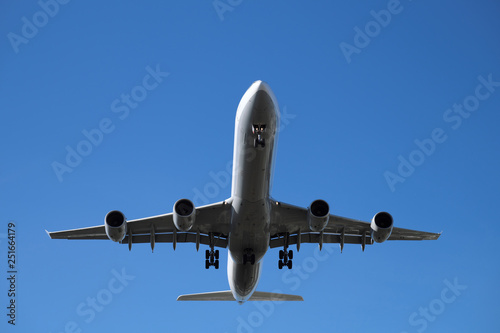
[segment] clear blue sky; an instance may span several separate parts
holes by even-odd
[[[3,1],[0,7],[0,99],[2,115],[0,125],[0,243],[0,331],[19,332],[121,332],[162,331],[273,332],[277,330],[365,331],[388,332],[499,331],[499,300],[498,229],[500,122],[500,7],[496,1],[373,1],[369,2],[228,1],[177,1],[126,2],[120,1],[72,1],[57,5],[51,0],[36,2]],[[437,242],[389,242],[368,247],[363,254],[358,245],[345,246],[343,255],[335,244],[318,253],[316,245],[305,245],[295,255],[293,271],[277,270],[277,249],[268,251],[259,290],[301,294],[306,302],[285,304],[177,303],[178,294],[228,289],[226,272],[227,252],[223,251],[220,270],[204,270],[204,251],[196,252],[194,244],[180,244],[174,253],[170,244],[158,244],[153,255],[148,244],[134,246],[132,250],[109,241],[79,241],[49,240],[44,230],[61,230],[102,224],[107,211],[119,208],[131,219],[170,212],[175,200],[201,193],[212,203],[230,196],[230,186],[222,182],[214,187],[213,174],[223,175],[232,157],[235,108],[246,89],[257,79],[268,81],[287,117],[281,131],[272,194],[278,200],[305,206],[318,197],[330,202],[332,213],[368,221],[377,211],[391,211],[397,227],[444,233]],[[7,325],[7,225],[10,220],[17,224],[17,327]],[[86,156],[67,158],[68,151],[77,151]],[[93,309],[90,303],[93,297],[99,300]]]

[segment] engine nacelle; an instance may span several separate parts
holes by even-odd
[[[328,223],[329,217],[329,205],[323,200],[314,200],[308,209],[307,216],[308,223],[311,231],[316,232],[321,232],[325,228]]]
[[[385,212],[379,212],[373,216],[370,226],[372,230],[371,235],[372,239],[377,243],[381,243],[388,239],[392,233],[393,225],[393,218],[389,213]]]
[[[127,222],[125,217],[123,213],[117,210],[115,210],[107,213],[105,217],[105,230],[107,235],[109,239],[115,242],[119,242],[123,240],[126,234],[127,230]]]
[[[194,204],[190,200],[186,199],[180,199],[174,204],[173,211],[173,220],[175,225],[178,230],[183,231],[189,231],[194,224],[195,220],[196,210]]]

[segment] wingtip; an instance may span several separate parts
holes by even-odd
[[[442,230],[441,232],[432,234],[433,235],[425,239],[430,240],[438,240],[440,237],[442,233]]]
[[[51,233],[47,230],[45,228],[45,231],[49,237],[50,238],[52,239]]]

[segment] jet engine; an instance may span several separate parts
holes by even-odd
[[[192,227],[195,221],[196,210],[194,204],[190,200],[186,199],[180,199],[174,204],[173,211],[173,220],[175,225],[178,230],[183,231],[189,231]]]
[[[370,227],[372,228],[371,236],[374,241],[378,243],[382,243],[389,238],[392,232],[393,226],[393,218],[389,213],[385,212],[377,212],[372,219]]]
[[[127,222],[125,217],[123,213],[117,210],[114,210],[107,213],[105,217],[105,230],[107,235],[109,239],[115,242],[119,242],[122,241],[126,234],[127,230]]]
[[[307,220],[311,231],[316,232],[321,232],[325,228],[328,223],[329,217],[329,205],[323,200],[314,200],[308,209],[307,216]]]

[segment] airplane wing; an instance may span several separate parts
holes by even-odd
[[[193,226],[189,232],[182,232],[177,230],[173,222],[173,215],[172,213],[127,221],[127,234],[121,243],[128,244],[130,248],[133,243],[151,243],[152,249],[157,242],[173,243],[175,248],[175,244],[185,242],[196,243],[198,248],[199,244],[211,245],[213,241],[214,246],[223,248],[227,247],[227,238],[230,228],[230,221],[231,205],[225,201],[196,208],[196,218]],[[104,225],[99,226],[54,232],[47,232],[52,239],[109,239],[106,234]]]
[[[299,247],[301,243],[318,243],[321,247],[323,243],[340,243],[342,249],[344,244],[361,244],[364,251],[364,246],[373,244],[370,223],[362,221],[330,214],[328,223],[323,232],[312,232],[309,227],[307,219],[308,209],[280,202],[276,202],[272,207],[272,218],[270,247],[272,248],[295,244]],[[439,238],[440,233],[433,233],[400,228],[394,227],[388,240],[435,240]]]

